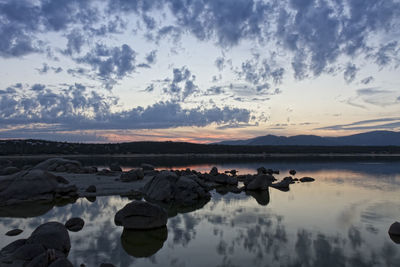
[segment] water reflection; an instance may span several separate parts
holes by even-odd
[[[342,169],[320,169],[315,173],[306,165],[303,172],[318,179],[312,184],[294,184],[289,192],[284,192],[273,189],[263,192],[244,192],[237,194],[227,191],[222,195],[213,190],[210,202],[201,202],[192,207],[166,206],[169,216],[167,228],[149,231],[129,231],[116,227],[113,221],[115,213],[131,200],[117,196],[111,197],[99,197],[93,202],[80,198],[73,204],[57,206],[53,203],[21,207],[7,210],[0,209],[0,248],[14,240],[28,236],[41,223],[54,220],[63,222],[72,217],[80,217],[85,220],[85,226],[80,232],[70,233],[72,246],[69,258],[76,267],[83,263],[89,266],[98,266],[103,262],[110,262],[117,266],[243,266],[247,265],[264,266],[396,266],[400,260],[400,245],[396,244],[399,240],[388,236],[387,231],[391,223],[400,219],[400,187],[398,183],[400,173],[388,174],[379,171],[382,166],[377,164],[373,173],[360,169],[357,173]],[[13,228],[19,228],[25,230],[19,237],[5,237],[4,233]]]
[[[138,258],[149,257],[153,255],[162,248],[164,243],[167,239],[168,235],[168,231],[166,227],[149,230],[132,230],[124,229],[121,236],[121,243],[123,248],[128,254]]]

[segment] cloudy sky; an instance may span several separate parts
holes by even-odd
[[[374,130],[400,130],[400,0],[394,0],[165,0],[0,0],[0,138],[34,138],[69,141],[96,142],[110,142],[148,140],[168,140],[202,142],[214,142],[227,139],[237,139],[269,134],[285,135],[312,134],[335,136]]]

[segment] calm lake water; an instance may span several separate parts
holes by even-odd
[[[36,207],[31,209],[33,218],[0,218],[0,248],[19,238],[26,238],[39,225],[48,221],[64,222],[71,217],[82,217],[85,221],[85,227],[78,233],[70,232],[72,247],[69,258],[74,265],[98,266],[103,262],[110,262],[117,266],[399,266],[400,258],[400,246],[391,240],[387,232],[390,225],[395,221],[400,221],[400,161],[354,161],[348,162],[306,161],[240,162],[216,164],[212,163],[159,165],[160,168],[190,168],[202,171],[209,171],[212,166],[217,166],[220,171],[234,169],[239,170],[239,174],[254,173],[256,168],[263,166],[281,171],[277,178],[282,178],[288,174],[288,170],[293,168],[298,171],[297,177],[310,176],[316,178],[316,182],[292,184],[289,192],[284,192],[270,188],[268,193],[253,195],[227,193],[222,195],[212,190],[212,199],[201,208],[193,211],[187,210],[177,214],[171,213],[166,229],[143,232],[128,232],[114,225],[114,214],[131,200],[119,196],[98,197],[94,203],[82,198],[75,203],[59,207]],[[4,235],[9,229],[20,228],[25,231],[18,237],[8,237]],[[124,168],[133,167],[125,164]]]

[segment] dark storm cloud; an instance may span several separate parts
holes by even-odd
[[[65,86],[56,92],[44,87],[39,90],[31,90],[27,93],[11,94],[0,94],[0,105],[5,108],[0,109],[0,124],[3,128],[15,125],[23,125],[39,123],[48,125],[48,130],[67,131],[82,129],[92,130],[97,129],[157,129],[172,128],[184,126],[196,126],[203,127],[214,123],[219,124],[235,124],[248,123],[251,118],[250,111],[245,109],[213,106],[209,107],[199,106],[191,108],[183,108],[180,103],[168,101],[156,103],[147,107],[140,107],[113,113],[112,108],[118,104],[117,99],[111,96],[107,96],[88,90],[83,84],[75,84],[69,86]],[[33,85],[32,87],[41,87],[41,85]]]

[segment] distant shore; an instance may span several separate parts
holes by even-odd
[[[65,158],[93,158],[91,157],[100,158],[159,158],[163,157],[178,158],[253,158],[257,159],[280,158],[344,158],[342,159],[351,158],[381,158],[379,159],[388,158],[393,159],[400,158],[400,154],[372,153],[301,153],[270,153],[246,154],[242,153],[238,154],[223,154],[219,153],[217,154],[207,153],[201,154],[188,153],[184,154],[40,154],[34,155],[30,154],[26,155],[0,155],[0,159],[17,159],[21,158],[30,159],[42,159],[62,157]]]

